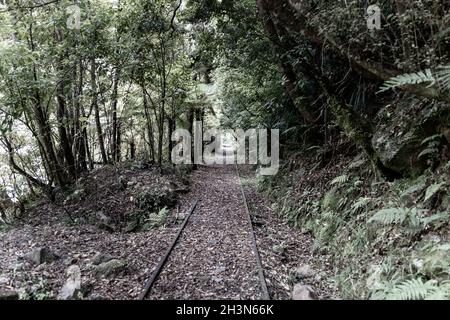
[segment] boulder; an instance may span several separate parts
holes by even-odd
[[[126,269],[127,265],[126,261],[118,259],[114,259],[107,262],[102,263],[94,267],[94,272],[97,277],[110,277],[115,276],[122,272]]]
[[[100,265],[100,264],[108,262],[114,259],[114,257],[108,254],[104,254],[99,252],[95,254],[95,255],[92,259],[92,264],[96,265]]]
[[[379,265],[372,265],[369,267],[368,274],[369,275],[366,281],[366,287],[371,291],[382,289],[383,286],[382,281],[382,267]]]
[[[86,194],[85,190],[83,189],[78,189],[76,190],[66,198],[65,202],[78,202],[83,200]]]
[[[146,187],[139,190],[136,200],[136,206],[143,212],[149,213],[158,211],[166,207],[171,208],[175,206],[176,202],[176,193],[168,188],[162,188],[154,189]]]
[[[188,214],[184,212],[178,212],[176,216],[177,220],[182,222],[183,221],[185,220]]]
[[[67,274],[68,278],[66,282],[59,292],[57,299],[60,300],[74,300],[82,298],[81,277],[81,272],[80,268],[76,265],[71,265],[67,270]]]
[[[97,227],[100,229],[105,230],[110,232],[114,232],[115,230],[114,224],[113,223],[110,217],[106,216],[102,211],[100,211],[95,214],[95,215],[97,222]]]
[[[101,295],[99,294],[92,294],[89,298],[89,300],[95,300],[99,301],[104,300],[108,300]]]
[[[140,222],[138,218],[136,218],[134,219],[128,223],[127,224],[123,230],[126,233],[131,233],[136,231],[140,226]]]
[[[19,296],[18,292],[17,292],[13,290],[4,290],[0,289],[0,301],[11,300],[19,300]]]
[[[295,269],[295,275],[301,278],[309,278],[314,276],[314,271],[310,265],[306,264],[302,265],[301,265]]]
[[[315,293],[311,287],[304,285],[299,283],[294,286],[292,293],[292,300],[318,300],[317,294]]]
[[[118,182],[120,190],[122,190],[122,191],[126,190],[128,186],[128,182],[126,177],[122,176],[121,176],[118,178]]]
[[[23,258],[37,265],[40,265],[44,263],[50,263],[60,258],[59,257],[59,256],[51,251],[51,250],[45,247],[39,247],[37,248],[36,248],[32,251],[24,255]]]
[[[405,100],[396,106],[389,106],[381,110],[378,116],[380,124],[376,127],[372,141],[373,146],[381,161],[387,168],[404,175],[413,176],[418,175],[424,171],[428,166],[427,159],[419,158],[420,153],[427,147],[421,144],[426,139],[437,134],[443,134],[449,142],[450,134],[450,105],[432,104],[429,103],[425,105],[414,99]]]
[[[131,181],[127,181],[127,188],[130,188],[136,186],[138,184],[138,180],[136,178],[132,178],[132,179],[129,180]]]

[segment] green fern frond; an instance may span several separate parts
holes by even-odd
[[[333,185],[341,185],[345,183],[349,180],[348,176],[344,174],[344,175],[336,177],[330,184]]]
[[[438,134],[428,137],[421,142],[421,145],[430,145],[430,143],[434,143],[436,142],[440,143],[442,139],[445,136],[442,134]]]
[[[365,207],[370,203],[371,199],[371,198],[364,197],[360,197],[352,206],[352,211],[355,212],[356,212],[361,209]]]
[[[384,209],[379,211],[368,221],[369,223],[374,222],[378,222],[386,225],[393,224],[399,224],[404,222],[408,216],[408,209],[404,208],[391,208],[387,209]]]
[[[448,66],[444,66],[440,67],[436,73],[436,78],[440,88],[444,90],[448,90],[450,87],[450,65],[446,65]]]
[[[365,164],[367,162],[364,160],[359,160],[352,162],[348,167],[348,169],[355,169],[359,168]]]
[[[408,187],[408,189],[407,189],[400,194],[400,198],[403,198],[411,195],[415,193],[420,191],[421,192],[425,189],[426,185],[426,180],[421,179],[417,179],[414,184]]]
[[[336,210],[339,205],[339,200],[336,194],[336,190],[334,188],[326,193],[322,200],[322,207],[326,210]]]
[[[399,284],[394,286],[391,290],[386,296],[386,300],[422,300],[432,295],[440,288],[432,281],[423,282],[423,280],[419,278],[405,281]]]
[[[418,158],[421,159],[424,157],[429,156],[431,157],[439,153],[439,149],[435,148],[425,148],[418,156]]]
[[[450,243],[445,243],[447,244],[443,244],[436,247],[433,247],[432,252],[433,250],[440,251],[438,250],[443,251],[450,251]],[[447,214],[447,218],[448,216],[449,215],[450,215],[448,212]]]
[[[425,227],[428,226],[438,227],[447,222],[450,216],[450,213],[448,212],[441,212],[439,213],[438,213],[428,217],[421,218],[421,221],[422,223]],[[447,250],[450,250],[450,246],[449,249]]]
[[[386,81],[380,91],[380,92],[384,92],[395,88],[407,85],[413,85],[425,83],[429,83],[429,86],[433,86],[436,82],[436,80],[431,70],[427,68],[426,70],[413,73],[400,75],[392,78]]]
[[[425,300],[434,300],[432,301],[441,300],[448,300],[450,296],[450,290],[449,290],[445,288],[438,287],[431,293],[426,297],[425,296]]]
[[[442,190],[442,188],[447,184],[445,183],[437,183],[439,184],[434,184],[429,187],[428,188],[426,192],[424,200],[425,202],[431,199],[436,194],[440,191]]]

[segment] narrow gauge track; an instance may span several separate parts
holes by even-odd
[[[150,292],[153,285],[157,279],[169,257],[177,243],[191,216],[198,204],[199,200],[196,200],[180,228],[177,234],[170,245],[165,254],[160,261],[155,270],[145,285],[143,290],[140,296],[139,295],[139,300],[143,300],[147,297]]]
[[[258,273],[262,292],[263,300],[270,300],[270,296],[268,291],[267,284],[264,273],[264,270],[261,259],[258,249],[257,244],[256,237],[251,216],[248,205],[239,170],[237,163],[236,166],[236,170],[239,181],[241,191],[247,218],[248,224],[251,231],[251,236],[250,234],[254,254],[256,259],[258,269]]]
[[[246,213],[246,219],[248,222],[248,227],[250,231],[250,238],[253,254],[255,258],[257,267],[262,296],[262,300],[270,300],[270,296],[268,291],[267,284],[264,274],[264,271],[257,246],[256,236],[254,231],[253,224],[242,182],[237,164],[236,165],[236,172],[238,179],[243,201],[243,205]],[[156,268],[152,273],[149,279],[145,284],[143,289],[138,299],[141,300],[145,300],[150,295],[152,288],[165,266],[170,256],[177,244],[192,215],[197,207],[199,200],[197,199],[190,209],[177,234],[169,246],[167,250],[159,262]]]

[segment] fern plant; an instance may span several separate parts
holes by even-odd
[[[448,66],[444,66],[440,67],[436,73],[436,78],[439,85],[441,89],[445,90],[449,88],[450,88],[450,65],[446,65]]]
[[[439,88],[444,91],[450,89],[450,65],[438,67],[434,73],[431,69],[427,69],[413,73],[404,74],[393,77],[388,80],[384,82],[383,86],[380,88],[380,92],[384,92],[389,90],[407,85],[415,85],[428,83],[428,88],[438,84]]]
[[[414,209],[402,208],[387,208],[389,209],[384,209],[379,211],[371,218],[370,218],[368,222],[370,223],[374,222],[378,222],[386,225],[397,224],[401,224],[405,222],[409,215],[416,214],[416,213]]]
[[[337,177],[333,180],[332,180],[330,184],[333,185],[341,185],[347,182],[348,182],[349,179],[348,175],[345,174]]]
[[[430,88],[437,82],[431,70],[427,69],[425,70],[414,73],[404,74],[391,78],[384,82],[383,86],[381,87],[380,92],[384,92],[389,90],[407,85],[415,85],[425,83],[429,83]]]
[[[438,285],[436,281],[432,280],[424,282],[420,277],[416,279],[406,280],[393,285],[386,284],[384,290],[379,291],[373,295],[372,299],[397,300],[423,300],[434,299],[437,297],[441,297],[441,299],[450,299],[450,289],[447,283],[445,283],[441,286]]]
[[[364,208],[368,208],[367,207],[370,203],[372,199],[370,198],[365,197],[361,197],[353,204],[351,209],[353,213],[356,213]]]
[[[418,155],[419,160],[420,159],[424,158],[428,159],[437,158],[441,149],[442,143],[444,137],[442,134],[438,134],[427,138],[426,139],[422,141],[421,145],[424,146],[424,150]]]
[[[428,188],[426,191],[425,197],[424,200],[425,202],[433,198],[437,193],[441,191],[446,184],[446,183],[442,182],[444,183],[437,183],[430,186]]]

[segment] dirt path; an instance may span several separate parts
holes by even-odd
[[[251,230],[249,229],[238,177],[234,166],[217,166],[215,167],[202,167],[192,176],[192,191],[181,200],[180,212],[186,212],[196,199],[200,200],[197,208],[155,285],[148,299],[260,299],[262,293],[260,287],[257,270],[256,259],[251,246]]]

